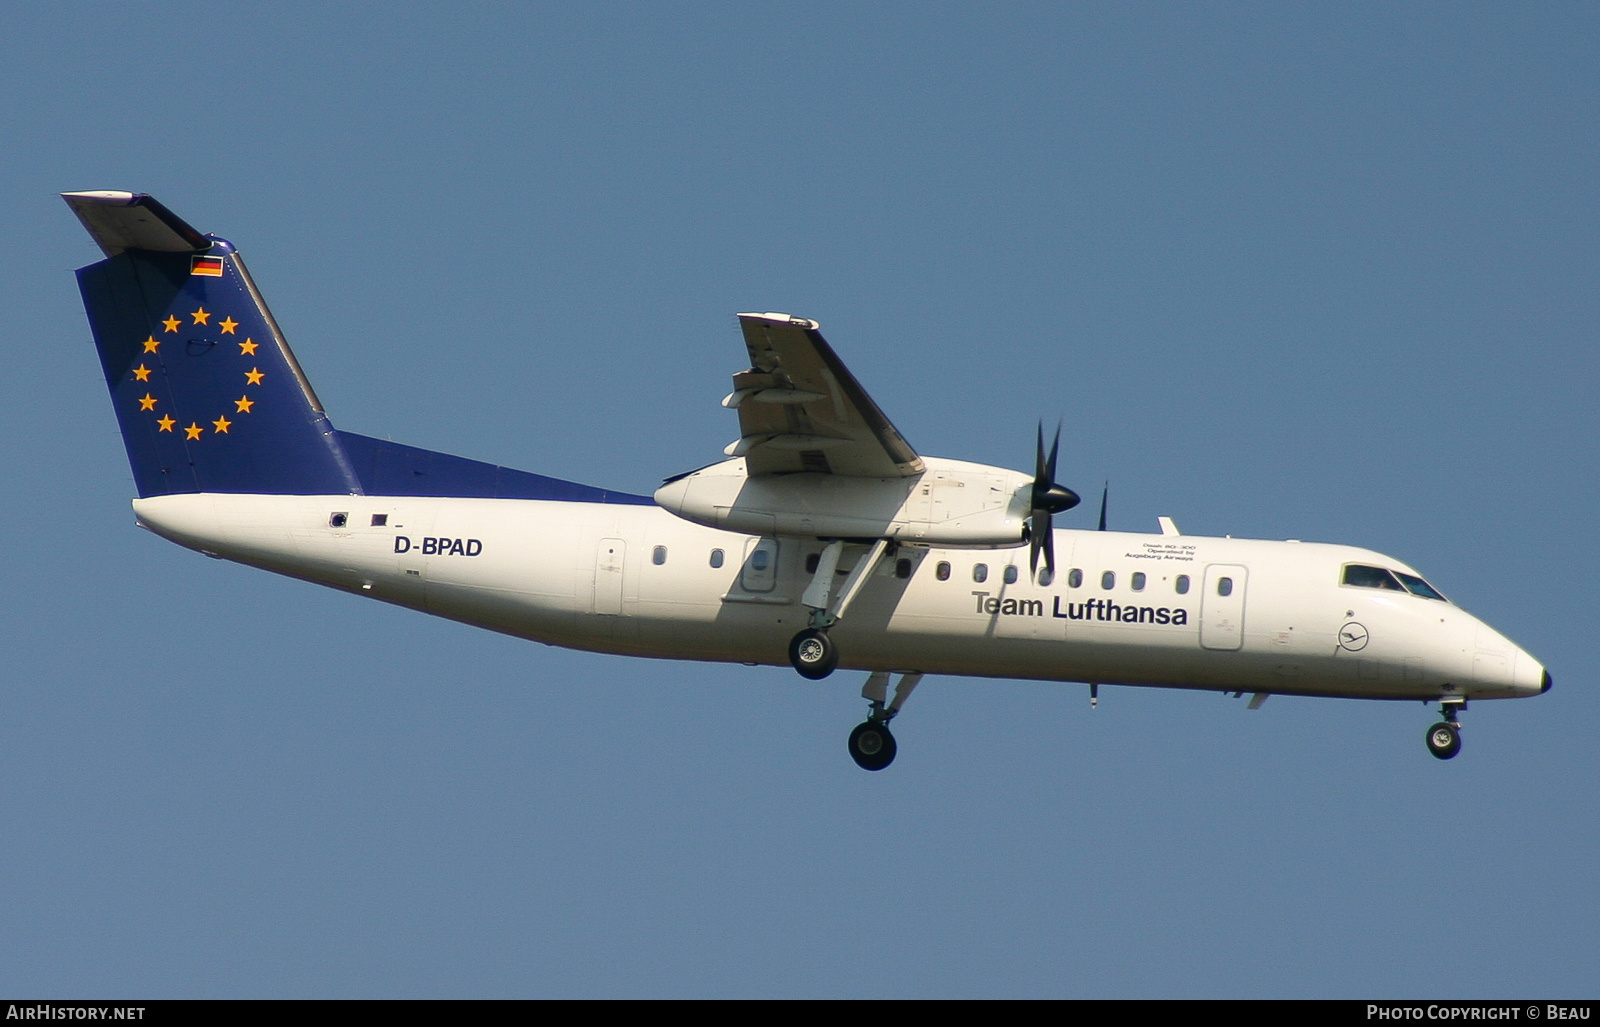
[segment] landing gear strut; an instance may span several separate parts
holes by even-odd
[[[1459,753],[1461,747],[1460,732],[1461,727],[1458,716],[1459,711],[1465,710],[1467,705],[1466,700],[1441,700],[1442,721],[1428,729],[1425,740],[1431,754],[1441,760],[1451,759]]]
[[[897,743],[888,728],[888,722],[893,719],[922,678],[922,673],[909,673],[902,675],[896,687],[893,702],[885,703],[889,674],[885,672],[873,672],[862,689],[862,697],[869,699],[870,711],[867,720],[855,728],[849,736],[848,747],[851,756],[862,769],[873,771],[882,770],[891,764],[897,754]]]
[[[838,662],[838,650],[827,634],[828,630],[841,619],[872,571],[889,551],[889,540],[881,539],[873,543],[848,574],[836,597],[833,593],[833,581],[845,544],[842,540],[831,540],[820,555],[812,580],[804,592],[801,603],[810,609],[809,626],[792,637],[789,649],[790,662],[801,676],[817,681],[831,674]],[[890,760],[893,755],[891,739]]]

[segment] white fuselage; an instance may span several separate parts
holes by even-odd
[[[1030,579],[1027,548],[976,550],[903,546],[880,564],[833,632],[843,668],[1384,699],[1505,698],[1539,693],[1545,668],[1499,633],[1453,604],[1406,593],[1340,585],[1342,566],[1360,562],[1412,573],[1405,565],[1371,551],[1339,545],[1065,530],[1055,533],[1056,580],[1043,586]],[[785,665],[787,643],[806,623],[807,557],[822,550],[823,542],[738,534],[692,523],[654,506],[519,500],[352,496],[185,494],[136,500],[139,524],[181,545],[212,555],[528,639],[575,648],[652,657]],[[865,549],[846,550],[841,577]]]

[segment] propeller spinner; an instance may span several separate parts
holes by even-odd
[[[1060,438],[1059,425],[1047,459],[1044,448],[1041,423],[1037,436],[1036,473],[1032,488],[1029,519],[1030,561],[1030,572],[1036,574],[1040,549],[1044,552],[1046,570],[1054,576],[1052,515],[1071,509],[1079,504],[1080,496],[1054,481]]]

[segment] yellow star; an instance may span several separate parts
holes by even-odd
[[[170,432],[176,422],[169,416],[164,416],[157,421],[161,431]]]
[[[202,434],[202,429],[196,423],[193,423],[185,429],[187,440],[198,440]]]
[[[229,428],[233,422],[228,421],[224,416],[213,422],[214,426],[215,433],[227,433]]]
[[[234,334],[238,323],[228,316],[219,326],[223,334]]]
[[[256,401],[249,399],[247,395],[236,401],[237,412],[242,413],[248,413]]]
[[[147,338],[143,344],[143,352],[148,353],[152,353],[157,351],[159,346],[159,341],[155,340],[152,335]]]
[[[146,411],[153,410],[156,405],[157,401],[154,397],[147,392],[146,395],[139,400],[141,411]]]
[[[203,307],[201,307],[191,314],[196,325],[206,325],[210,316],[212,316],[210,312],[205,311]]]
[[[248,338],[240,344],[241,348],[241,355],[253,355],[256,351],[258,344],[254,343],[252,339]]]
[[[182,322],[173,315],[169,315],[169,318],[161,322],[165,327],[165,332],[176,332]]]
[[[133,374],[136,379],[143,382],[148,381],[151,371],[142,363],[139,367],[133,370]]]
[[[246,372],[247,382],[252,385],[260,385],[265,375],[256,368],[252,368],[251,372]]]

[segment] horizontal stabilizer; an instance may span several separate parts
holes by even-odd
[[[118,191],[87,191],[61,194],[64,199],[107,257],[114,257],[129,249],[163,252],[190,252],[208,250],[211,244],[204,236],[149,195]]]

